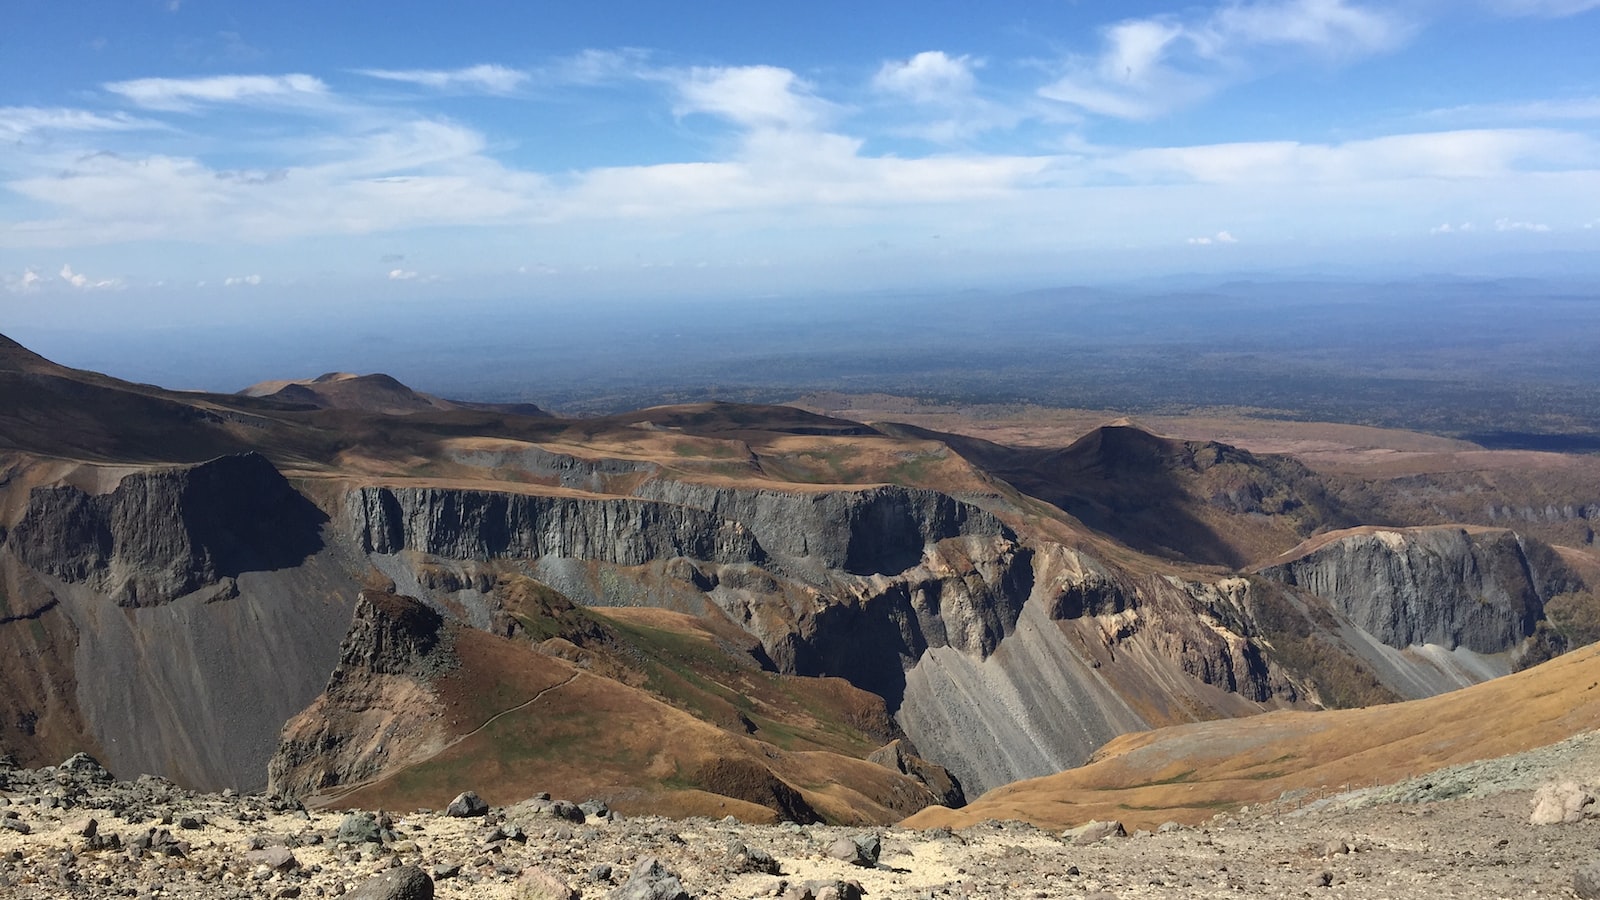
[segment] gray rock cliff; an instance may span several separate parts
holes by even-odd
[[[1459,646],[1482,654],[1511,650],[1533,633],[1548,598],[1582,584],[1548,547],[1504,530],[1472,531],[1451,527],[1359,532],[1341,537],[1299,558],[1260,570],[1262,576],[1304,589],[1323,598],[1357,626],[1392,648],[1431,643],[1451,650]]]
[[[293,567],[321,548],[320,525],[325,517],[292,487],[264,456],[247,452],[194,465],[156,469],[128,474],[110,494],[92,495],[68,484],[31,490],[24,513],[7,538],[7,546],[30,568],[75,584],[85,584],[124,607],[156,606],[245,571]]]
[[[346,511],[355,540],[363,551],[384,554],[412,550],[452,559],[570,557],[635,567],[657,559],[684,557],[722,563],[761,562],[766,556],[753,535],[742,525],[700,509],[630,498],[576,498],[437,488],[362,487],[347,494]]]
[[[678,481],[650,481],[638,488],[638,495],[702,510],[743,523],[772,555],[790,561],[806,560],[815,566],[861,575],[899,573],[919,562],[924,546],[944,539],[965,536],[1013,536],[1008,528],[990,513],[941,492],[887,485],[861,489],[810,492],[738,489]]]

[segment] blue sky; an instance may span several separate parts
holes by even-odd
[[[244,294],[319,307],[479,298],[663,297],[971,285],[1046,284],[1183,272],[1564,273],[1597,265],[1600,214],[1600,0],[1268,0],[1210,3],[697,2],[225,3],[208,0],[9,0],[0,46],[0,311],[13,323],[92,313],[97,322],[179,316]]]

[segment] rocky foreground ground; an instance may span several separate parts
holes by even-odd
[[[158,777],[117,783],[88,756],[39,770],[0,769],[0,898],[345,898],[349,900],[444,898],[603,898],[663,900],[682,898],[1050,898],[1365,897],[1382,898],[1600,896],[1600,826],[1593,795],[1579,785],[1600,783],[1600,736],[1587,734],[1549,748],[1436,773],[1407,783],[1352,792],[1287,795],[1268,807],[1224,813],[1201,827],[1165,826],[1156,833],[1121,835],[1111,823],[1078,835],[1046,832],[1020,823],[989,822],[958,832],[781,825],[618,816],[596,802],[579,804],[541,797],[511,807],[486,809],[465,798],[448,811],[305,811],[296,804],[263,797],[189,793]]]

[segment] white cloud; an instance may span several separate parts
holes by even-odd
[[[1528,232],[1543,233],[1551,230],[1547,224],[1522,221],[1515,221],[1508,218],[1498,218],[1494,225],[1496,231],[1503,232]]]
[[[237,286],[256,286],[261,284],[263,278],[258,274],[252,274],[244,276],[231,276],[224,279],[224,286],[228,287]]]
[[[415,271],[399,269],[392,269],[388,274],[388,279],[393,280],[411,280],[417,278],[419,274]]]
[[[1206,246],[1217,244],[1234,244],[1239,242],[1228,230],[1222,230],[1211,236],[1190,237],[1185,242],[1191,245]]]
[[[1179,179],[1224,184],[1256,184],[1280,182],[1340,183],[1403,178],[1484,178],[1526,169],[1590,168],[1600,149],[1600,143],[1585,136],[1566,132],[1536,129],[1498,129],[1404,134],[1338,144],[1310,144],[1290,141],[1223,144],[1106,152],[1092,167],[1111,174],[1143,180]]]
[[[41,284],[45,279],[34,269],[28,268],[19,276],[7,273],[4,279],[7,290],[13,293],[32,293],[38,290]]]
[[[748,66],[744,67],[696,67],[673,77],[679,97],[677,114],[704,113],[721,117],[748,128],[772,128],[805,129],[819,126],[832,112],[832,105],[815,96],[810,85],[787,69],[770,66]]]
[[[1551,18],[1556,18],[1574,15],[1600,8],[1600,0],[1485,0],[1485,5],[1494,12],[1509,16],[1533,16]]]
[[[942,51],[923,51],[904,61],[884,62],[872,81],[873,88],[881,92],[905,97],[920,103],[949,104],[971,94],[975,85],[973,70],[976,65],[969,56],[950,57]]]
[[[459,90],[480,91],[493,94],[510,94],[530,78],[527,72],[492,64],[482,64],[453,70],[386,70],[376,69],[358,70],[361,74],[380,79],[405,82],[442,90]]]
[[[190,110],[200,103],[302,102],[306,100],[325,98],[328,93],[327,86],[319,79],[303,73],[279,76],[250,76],[236,75],[189,79],[149,78],[107,83],[105,89],[145,108],[172,111]]]
[[[1436,235],[1440,234],[1469,233],[1475,231],[1475,226],[1471,221],[1464,222],[1459,225],[1453,225],[1447,222],[1430,229],[1430,234]]]
[[[1095,57],[1070,59],[1062,77],[1039,90],[1041,96],[1081,108],[1091,113],[1125,119],[1147,119],[1203,99],[1228,84],[1256,76],[1275,53],[1310,54],[1329,60],[1344,60],[1389,51],[1405,41],[1414,28],[1396,12],[1368,7],[1346,0],[1260,0],[1251,3],[1231,2],[1200,16],[1165,15],[1121,21],[1102,30],[1102,47]]]
[[[0,139],[16,139],[36,132],[49,131],[89,132],[94,131],[124,131],[163,128],[160,123],[134,117],[122,112],[103,114],[80,109],[25,107],[0,107]]]
[[[118,279],[93,279],[80,273],[75,273],[69,264],[64,264],[59,273],[60,279],[75,288],[88,290],[120,287],[122,282]],[[36,279],[31,283],[38,283]]]

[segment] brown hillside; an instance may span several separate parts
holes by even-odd
[[[1244,719],[1207,722],[1126,735],[1109,742],[1086,765],[1051,776],[1019,782],[991,791],[959,811],[933,807],[904,821],[908,827],[963,827],[990,819],[1016,819],[1048,828],[1066,828],[1094,819],[1118,819],[1130,828],[1150,828],[1170,820],[1194,824],[1221,812],[1268,801],[1294,789],[1333,790],[1397,781],[1450,765],[1510,754],[1553,743],[1600,726],[1600,645],[1592,645],[1529,670],[1434,698],[1362,709],[1320,712],[1275,712]]]
[[[1320,477],[1288,457],[1261,456],[1220,443],[1166,439],[1123,420],[1093,429],[1064,449],[1010,447],[971,437],[940,433],[905,425],[879,425],[881,430],[899,436],[941,440],[968,460],[1024,493],[1061,509],[1091,529],[1114,538],[1137,551],[1179,562],[1237,568],[1284,551],[1319,529],[1356,524],[1355,514],[1329,495]]]

